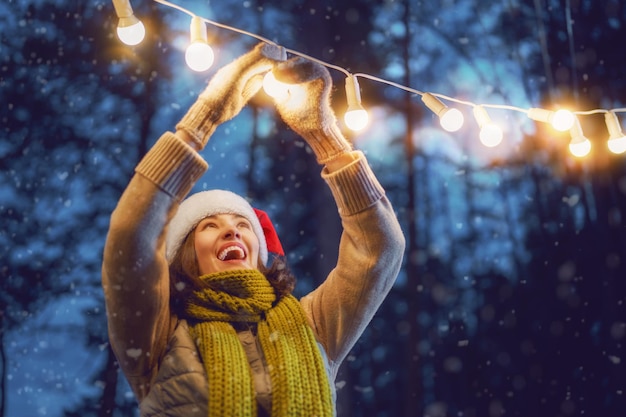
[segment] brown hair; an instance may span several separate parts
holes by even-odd
[[[195,227],[185,238],[171,262],[169,266],[170,274],[170,303],[173,313],[180,315],[187,299],[190,293],[203,287],[203,285],[200,275],[194,242]],[[266,277],[272,286],[278,298],[291,294],[295,287],[296,279],[289,269],[284,256],[276,256],[268,268],[259,260],[258,268]]]

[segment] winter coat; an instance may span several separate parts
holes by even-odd
[[[169,273],[165,253],[165,236],[168,223],[175,213],[178,205],[208,168],[201,156],[175,135],[168,132],[162,136],[137,166],[134,175],[112,214],[103,257],[102,279],[108,318],[109,339],[120,366],[139,402],[142,416],[190,416],[197,412],[206,414],[209,387],[199,354],[188,333],[186,323],[171,313],[169,305]],[[391,206],[362,153],[354,150],[354,162],[334,172],[323,171],[322,176],[330,188],[337,205],[343,228],[337,264],[322,284],[300,301],[323,354],[332,387],[340,365],[358,339],[391,288],[400,268],[405,244],[403,235]],[[269,381],[269,375],[263,376],[265,363],[256,366],[260,349],[246,347],[246,343],[258,344],[241,330],[239,334],[253,368],[258,366],[254,379],[259,404],[271,407],[271,387],[262,381]]]
[[[207,416],[208,390],[207,376],[196,347],[189,333],[188,326],[186,320],[181,320],[169,342],[164,358],[161,362],[160,370],[152,384],[152,388],[146,397],[140,403],[141,416],[146,417],[169,416]],[[259,408],[269,416],[271,408],[271,387],[268,370],[258,340],[253,334],[251,330],[246,329],[237,332],[251,367]],[[328,377],[332,378],[329,362],[324,350],[320,344],[320,349],[325,364]],[[336,399],[335,386],[331,384],[333,403]]]

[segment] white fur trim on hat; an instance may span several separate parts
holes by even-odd
[[[266,240],[259,220],[250,204],[242,197],[232,192],[224,190],[209,190],[196,193],[188,197],[182,202],[170,223],[166,241],[166,256],[168,263],[172,261],[187,235],[195,228],[200,221],[209,216],[219,214],[235,214],[243,216],[251,223],[253,230],[259,241],[259,256],[264,265],[268,261],[268,253]]]

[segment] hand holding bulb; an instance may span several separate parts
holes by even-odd
[[[324,164],[352,150],[351,144],[347,142],[337,125],[336,118],[330,104],[330,93],[332,86],[332,79],[328,71],[323,65],[301,57],[297,57],[277,64],[272,71],[277,81],[290,85],[288,94],[274,99],[278,111],[285,123],[306,140],[316,156],[318,163]]]
[[[258,43],[255,48],[219,70],[210,81],[207,87],[199,96],[197,100],[176,127],[189,135],[194,141],[199,149],[202,149],[218,125],[236,116],[247,103],[261,88],[263,75],[272,68],[276,61],[285,60],[285,50],[279,46],[263,43]]]

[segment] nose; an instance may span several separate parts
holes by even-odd
[[[225,239],[230,239],[234,238],[238,239],[242,236],[241,235],[240,231],[233,225],[230,224],[225,227],[223,235]]]

